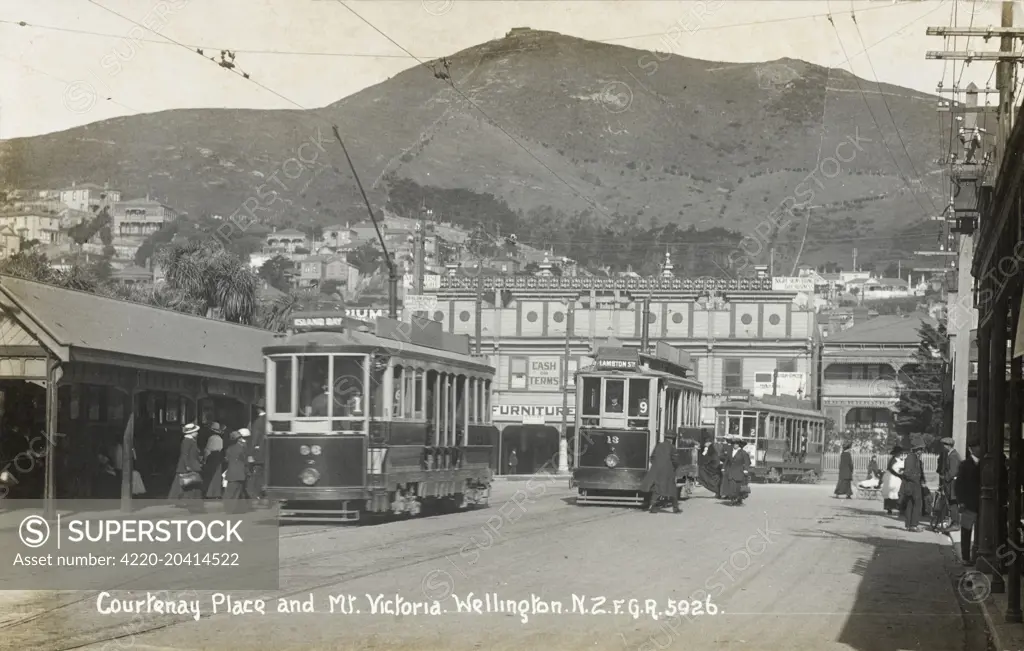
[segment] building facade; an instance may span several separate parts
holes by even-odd
[[[63,240],[63,234],[61,230],[59,217],[54,214],[43,214],[42,213],[0,213],[0,226],[8,228],[16,234],[23,243],[30,242],[34,240],[44,245],[60,244]]]
[[[147,198],[141,198],[125,201],[119,201],[110,206],[111,221],[110,228],[113,239],[112,244],[115,250],[115,257],[120,260],[131,260],[148,236],[162,229],[164,225],[178,219],[178,213],[173,208]]]
[[[772,291],[772,279],[728,281],[711,279],[685,280],[669,276],[646,278],[547,277],[445,275],[437,288],[424,290],[436,296],[438,306],[431,316],[450,332],[480,338],[480,352],[491,357],[497,373],[492,420],[503,433],[499,466],[504,473],[511,450],[517,450],[518,472],[533,472],[556,455],[564,418],[568,437],[575,419],[573,373],[590,362],[594,345],[613,336],[628,347],[639,348],[642,335],[644,302],[649,300],[649,341],[662,341],[690,353],[696,377],[704,386],[700,420],[712,426],[715,408],[731,390],[746,389],[754,392],[759,382],[777,372],[805,375],[806,397],[817,397],[818,337],[814,313],[795,304],[796,292]],[[568,390],[567,411],[563,414],[563,384]]]
[[[833,420],[837,431],[874,432],[880,435],[895,433],[894,416],[902,384],[901,371],[907,366],[916,363],[915,356],[920,343],[919,330],[924,318],[920,315],[905,316],[880,316],[857,323],[848,329],[833,333],[824,339],[822,354],[822,406],[827,416]]]
[[[121,191],[90,183],[74,184],[69,188],[59,191],[60,203],[71,209],[95,213],[103,206],[116,203],[121,201]]]

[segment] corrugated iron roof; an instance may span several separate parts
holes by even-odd
[[[855,343],[916,343],[920,341],[920,335],[918,331],[924,321],[936,323],[931,317],[919,314],[905,316],[879,316],[857,324],[845,330],[832,334],[827,338],[826,343],[838,342]]]
[[[274,342],[274,333],[260,329],[67,289],[0,274],[0,290],[47,330],[58,343],[75,348],[108,353],[112,356],[128,355],[173,363],[200,365],[249,374],[263,374],[262,348]]]

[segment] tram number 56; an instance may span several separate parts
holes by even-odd
[[[608,435],[607,438],[607,442],[610,444],[615,444],[619,443],[619,437],[614,435]]]

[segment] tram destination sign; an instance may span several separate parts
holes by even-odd
[[[598,369],[620,369],[633,370],[637,368],[639,363],[639,357],[638,350],[622,347],[602,347],[597,352],[595,363]]]

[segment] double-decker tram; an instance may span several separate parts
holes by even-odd
[[[730,396],[716,408],[716,439],[721,440],[735,436],[741,437],[751,459],[751,477],[767,482],[796,481],[817,482],[822,474],[825,427],[825,415],[815,409],[813,401],[799,399],[794,396],[777,396],[767,395],[753,399],[748,392]]]
[[[688,494],[697,471],[695,441],[700,418],[701,383],[692,378],[692,368],[688,353],[659,341],[653,355],[615,345],[604,345],[596,349],[594,364],[577,372],[577,410],[572,483],[578,490],[577,504],[626,505],[642,505],[646,497],[639,489],[650,465],[650,457],[656,444],[664,439],[667,432],[679,433],[677,444],[682,459],[677,472],[677,487]]]
[[[281,520],[358,521],[363,514],[445,512],[487,503],[492,475],[489,463],[495,429],[491,424],[491,390],[495,371],[485,358],[471,355],[468,336],[443,333],[439,323],[414,317],[411,324],[382,318],[371,324],[335,314],[314,313],[294,315],[289,333],[263,351],[266,366],[267,410],[266,497],[281,502]]]

